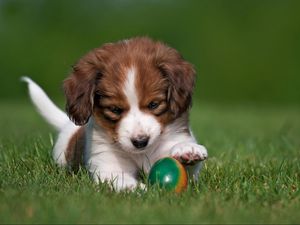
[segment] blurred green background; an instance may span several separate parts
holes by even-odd
[[[40,84],[53,99],[63,101],[62,81],[68,74],[72,65],[86,52],[107,42],[112,42],[130,37],[147,35],[155,39],[162,40],[180,51],[185,58],[195,65],[198,75],[194,104],[203,101],[228,103],[300,105],[300,0],[249,0],[243,1],[213,0],[184,0],[180,1],[170,0],[90,0],[86,1],[78,0],[67,1],[51,0],[0,0],[0,101],[26,100],[27,96],[25,92],[25,86],[19,82],[19,77],[23,75],[30,76]]]

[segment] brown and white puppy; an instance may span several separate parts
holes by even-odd
[[[23,78],[29,85],[30,96],[40,112],[48,122],[57,128],[59,135],[53,151],[54,160],[60,165],[71,167],[75,169],[81,164],[85,165],[96,182],[110,181],[116,190],[133,189],[139,184],[138,177],[139,171],[142,170],[147,173],[155,161],[163,157],[172,156],[185,164],[191,178],[197,179],[201,166],[201,161],[207,158],[207,151],[204,146],[197,144],[188,124],[188,113],[192,99],[192,95],[195,79],[195,72],[192,65],[183,59],[176,50],[160,42],[155,42],[148,38],[142,37],[104,45],[89,52],[78,61],[69,77],[64,82],[64,88],[67,101],[66,110],[69,117],[52,103],[40,87],[27,77]]]

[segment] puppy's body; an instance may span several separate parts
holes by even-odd
[[[201,161],[207,158],[206,148],[197,144],[188,125],[188,114],[194,82],[195,74],[192,66],[182,58],[177,51],[159,42],[155,42],[147,38],[137,38],[111,44],[107,44],[90,52],[80,60],[73,68],[73,72],[64,83],[64,87],[67,99],[67,112],[71,120],[57,108],[53,104],[46,95],[34,82],[27,78],[24,80],[29,83],[30,94],[34,103],[45,118],[60,131],[59,135],[52,155],[58,164],[75,168],[82,163],[87,167],[95,181],[111,181],[115,189],[134,188],[138,185],[138,174],[141,169],[147,173],[155,161],[163,157],[171,156],[176,158],[185,164],[191,178],[197,179],[201,165]],[[47,109],[40,99],[46,99],[51,110],[51,115],[47,114]],[[56,122],[55,117],[61,118]]]

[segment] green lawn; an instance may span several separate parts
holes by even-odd
[[[299,191],[300,171],[300,108],[295,107],[236,105],[200,104],[194,103],[191,118],[191,122],[195,135],[208,148],[209,157],[200,176],[200,182],[194,185],[190,185],[188,191],[180,195],[169,193],[155,189],[150,189],[147,193],[140,190],[133,193],[116,193],[109,191],[105,185],[97,186],[91,182],[85,170],[81,170],[77,175],[67,173],[64,169],[56,167],[51,158],[51,150],[55,136],[53,130],[44,123],[29,102],[23,103],[0,103],[0,223],[300,223],[300,195]]]

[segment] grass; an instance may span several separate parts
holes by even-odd
[[[178,223],[300,223],[300,195],[299,189],[300,173],[300,138],[300,107],[260,106],[252,106],[200,104],[194,103],[191,118],[191,124],[198,139],[208,148],[210,157],[205,164],[198,184],[190,185],[188,191],[180,195],[165,192],[154,188],[145,193],[141,190],[131,193],[118,193],[112,192],[104,185],[96,185],[91,182],[86,171],[82,168],[77,175],[67,173],[64,169],[56,167],[51,158],[51,151],[55,134],[34,111],[30,103],[14,102],[16,103],[1,103],[0,134],[0,223]]]

